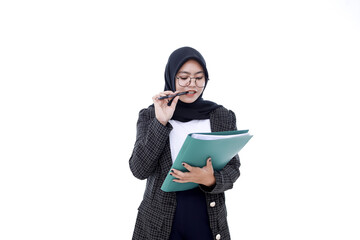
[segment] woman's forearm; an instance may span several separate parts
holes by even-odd
[[[140,179],[146,179],[154,171],[158,164],[158,160],[160,157],[167,142],[169,134],[172,129],[171,124],[163,125],[155,118],[150,119],[149,115],[143,112],[144,113],[140,113],[139,120],[137,126],[137,136],[133,152],[131,157],[129,161],[130,168],[134,176]]]

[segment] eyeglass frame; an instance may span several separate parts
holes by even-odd
[[[190,85],[192,81],[192,79],[195,79],[195,84],[197,87],[202,88],[204,88],[206,84],[206,80],[205,76],[202,76],[201,79],[205,78],[203,79],[205,79],[204,85],[201,87],[198,86],[197,83],[197,79],[195,78],[200,78],[198,77],[194,77],[188,76],[187,79],[187,84],[184,86],[181,85],[179,80],[179,82],[178,82],[181,87],[186,87],[190,86]],[[176,76],[176,79],[180,79],[182,77]]]

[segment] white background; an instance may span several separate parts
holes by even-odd
[[[203,97],[223,105],[237,113],[238,129],[249,129],[255,136],[240,153],[242,174],[232,190],[227,192],[228,221],[233,239],[360,239],[359,113],[360,47],[360,2],[356,0],[253,1],[85,1],[73,0],[69,1],[0,1],[0,240],[19,239],[131,239],[138,206],[142,198],[145,183],[132,176],[128,164],[135,139],[138,111],[151,104],[151,97],[163,89],[165,64],[170,53],[179,47],[190,46],[199,50],[207,61],[210,80]]]

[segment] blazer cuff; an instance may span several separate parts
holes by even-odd
[[[215,184],[213,186],[209,187],[208,187],[204,185],[199,184],[201,190],[207,193],[213,194],[217,194],[225,191],[224,186],[224,180],[222,174],[217,171],[214,171],[214,176],[216,180]]]
[[[200,188],[203,192],[210,193],[215,193],[215,192],[219,185],[218,183],[219,173],[216,171],[214,171],[215,183],[215,184],[209,187],[210,186],[204,186],[206,185],[199,184]]]
[[[199,184],[200,189],[204,192],[209,193],[211,193],[215,187],[216,186],[216,182],[214,185],[209,187],[201,184]]]

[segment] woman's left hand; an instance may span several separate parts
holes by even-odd
[[[211,161],[211,158],[209,158],[208,157],[206,166],[202,167],[203,168],[190,166],[189,164],[183,163],[183,166],[190,172],[184,172],[174,169],[172,169],[171,175],[177,178],[172,181],[182,183],[192,182],[204,185],[209,187],[215,184],[216,181],[214,176],[214,172]]]

